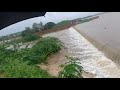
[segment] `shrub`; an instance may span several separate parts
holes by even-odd
[[[23,60],[31,61],[29,62],[33,64],[39,64],[37,63],[41,64],[39,63],[44,62],[46,61],[48,56],[57,52],[61,50],[61,46],[62,46],[61,42],[56,38],[50,37],[46,37],[48,38],[43,38],[37,43],[35,43],[37,44],[33,46],[30,51],[27,55],[23,57]]]
[[[40,28],[38,24],[37,23],[33,23],[32,28],[33,33],[34,32],[38,32]]]
[[[28,42],[33,41],[39,39],[39,36],[38,36],[34,34],[26,34],[28,35],[24,36],[23,40],[25,41],[23,42]]]
[[[17,50],[7,50],[5,46],[3,45],[0,46],[0,74],[2,74],[6,77],[15,78],[13,77],[18,78],[34,78],[32,77],[39,78],[43,78],[52,77],[44,70],[40,69],[35,66],[35,64],[41,64],[39,63],[44,62],[46,61],[48,56],[57,52],[60,50],[62,45],[60,41],[56,38],[51,37],[47,37],[45,38],[41,38],[33,47],[28,49],[28,48],[23,49],[19,50],[15,49]]]
[[[62,78],[82,78],[82,73],[83,69],[82,65],[81,67],[79,62],[75,62],[79,59],[75,58],[66,56],[70,61],[68,62],[64,65],[62,66],[64,67],[62,71],[59,72],[59,77]],[[79,64],[79,65],[78,66],[78,64]]]
[[[11,54],[16,53],[12,50],[7,50],[5,46],[4,45],[0,45],[0,65],[5,59],[6,58],[11,56]]]
[[[22,31],[21,36],[23,37],[29,34],[32,34],[31,28],[30,27],[26,27],[24,31]]]
[[[0,68],[0,72],[4,74],[4,77],[11,78],[47,78],[51,77],[47,72],[47,71],[41,69],[36,67],[37,66],[31,65],[33,66],[29,66],[27,62],[24,62],[16,59],[14,60],[11,58],[10,58],[6,60],[5,64],[3,64]]]
[[[44,28],[45,30],[50,29],[54,26],[57,25],[53,22],[49,22],[45,24]]]

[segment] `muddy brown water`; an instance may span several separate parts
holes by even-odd
[[[47,34],[42,37],[50,36],[59,38],[64,44],[65,48],[66,46],[67,52],[64,52],[67,54],[74,57],[79,58],[82,66],[83,66],[85,73],[84,72],[84,77],[89,78],[112,78],[116,77],[116,78],[120,77],[120,71],[116,65],[109,59],[105,57],[105,55],[96,48],[87,40],[79,33],[73,28],[71,28],[61,31],[48,34]],[[59,57],[58,56],[53,59],[51,57],[51,60],[60,61],[61,59],[64,59],[62,60],[63,62],[65,58],[61,58],[65,56],[63,55]],[[54,74],[55,76],[55,73]]]
[[[99,15],[99,19],[94,20],[83,24],[76,25],[74,28],[88,40],[96,47],[101,51],[109,58],[114,61],[119,68],[120,68],[120,12],[110,12],[106,13]]]

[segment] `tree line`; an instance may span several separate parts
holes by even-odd
[[[29,34],[37,32],[42,31],[49,29],[50,29],[56,25],[54,22],[49,22],[44,25],[43,24],[42,22],[38,23],[33,23],[32,28],[28,27],[25,27],[25,30],[22,32],[21,36],[27,36],[25,35]]]

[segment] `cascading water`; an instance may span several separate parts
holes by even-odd
[[[120,77],[120,71],[114,63],[110,60],[104,56],[104,54],[99,51],[88,41],[79,33],[73,28],[71,28],[61,31],[57,32],[44,35],[43,37],[50,36],[59,38],[64,44],[64,45],[67,49],[69,54],[77,58],[79,58],[81,63],[83,67],[86,72],[94,73],[95,74],[94,78],[109,78]],[[58,57],[57,59],[59,59]]]
[[[99,18],[82,24],[79,24],[73,27],[77,30],[77,31],[89,41],[99,50],[103,52],[107,58],[111,59],[117,66],[118,67],[120,68],[120,38],[119,40],[120,36],[120,12],[109,12],[99,15]]]

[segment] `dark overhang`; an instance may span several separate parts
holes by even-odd
[[[16,23],[24,20],[36,17],[43,16],[47,13],[45,12],[0,12],[0,30],[8,26]]]

